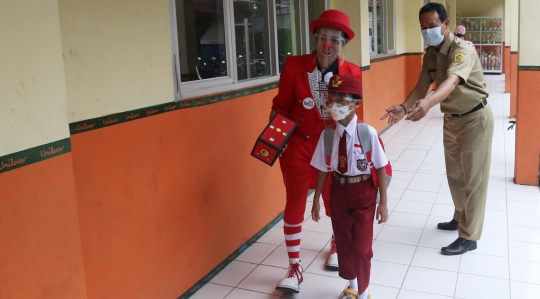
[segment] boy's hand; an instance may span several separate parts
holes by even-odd
[[[376,219],[377,219],[379,224],[384,223],[388,220],[388,211],[387,204],[385,203],[383,204],[379,204],[377,208],[376,215]]]
[[[311,214],[312,218],[315,222],[317,222],[321,219],[320,214],[320,206],[319,202],[314,200],[313,202]]]

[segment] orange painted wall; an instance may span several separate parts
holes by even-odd
[[[363,72],[363,83],[364,101],[363,120],[374,127],[379,131],[388,126],[387,120],[381,121],[380,117],[385,114],[385,109],[393,105],[403,102],[408,94],[416,84],[421,70],[422,56],[418,55],[411,55],[401,56],[386,60],[371,63],[370,70]]]
[[[515,181],[517,184],[538,185],[538,179],[540,148],[540,139],[536,137],[540,136],[540,127],[538,123],[540,112],[540,107],[538,104],[538,96],[540,89],[538,82],[540,82],[540,71],[534,71],[518,70],[518,83],[517,112],[519,116],[516,128],[516,142],[515,165]]]
[[[511,48],[509,47],[504,47],[503,55],[503,70],[505,74],[505,93],[509,93],[511,90],[511,86],[510,88],[511,82],[511,78],[512,74],[511,69],[511,56],[510,51],[511,53]]]
[[[510,83],[510,113],[509,117],[513,118],[513,117],[517,115],[517,111],[518,83],[518,54],[514,53],[510,55],[510,70],[511,74]]]
[[[79,225],[72,164],[72,155],[68,153],[17,169],[0,174],[0,180],[2,187],[2,195],[0,199],[0,257],[0,298],[21,299],[33,298],[46,299],[87,299]]]
[[[116,298],[177,298],[284,210],[285,192],[278,163],[271,168],[249,155],[254,142],[267,123],[272,99],[278,90],[271,91],[202,107],[179,110],[72,136],[73,158],[85,269],[89,299]]]

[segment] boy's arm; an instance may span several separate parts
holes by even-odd
[[[380,202],[376,212],[376,217],[379,224],[386,222],[388,218],[387,197],[386,170],[384,166],[380,168],[376,169],[379,188],[380,198]]]
[[[319,170],[318,175],[317,183],[313,199],[312,210],[311,215],[312,213],[312,219],[317,223],[320,219],[320,205],[319,201],[322,190],[328,175],[328,172],[320,171]]]

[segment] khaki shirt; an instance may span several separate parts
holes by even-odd
[[[460,114],[468,112],[487,98],[489,94],[486,88],[482,66],[475,50],[464,41],[458,38],[451,31],[440,50],[435,47],[428,47],[424,56],[422,70],[419,79],[419,86],[428,87],[435,81],[438,87],[445,79],[447,74],[454,74],[460,77],[462,81],[449,95],[447,98],[440,103],[440,108],[443,113]]]

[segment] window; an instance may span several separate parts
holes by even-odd
[[[369,25],[370,47],[371,56],[375,56],[395,53],[395,0],[369,0],[368,4],[369,8]]]
[[[177,100],[187,96],[196,96],[231,89],[230,84],[238,84],[237,88],[274,81],[281,70],[287,56],[304,54],[310,51],[309,21],[316,19],[326,7],[326,0],[170,0],[171,18],[173,72],[175,84],[175,96]]]

